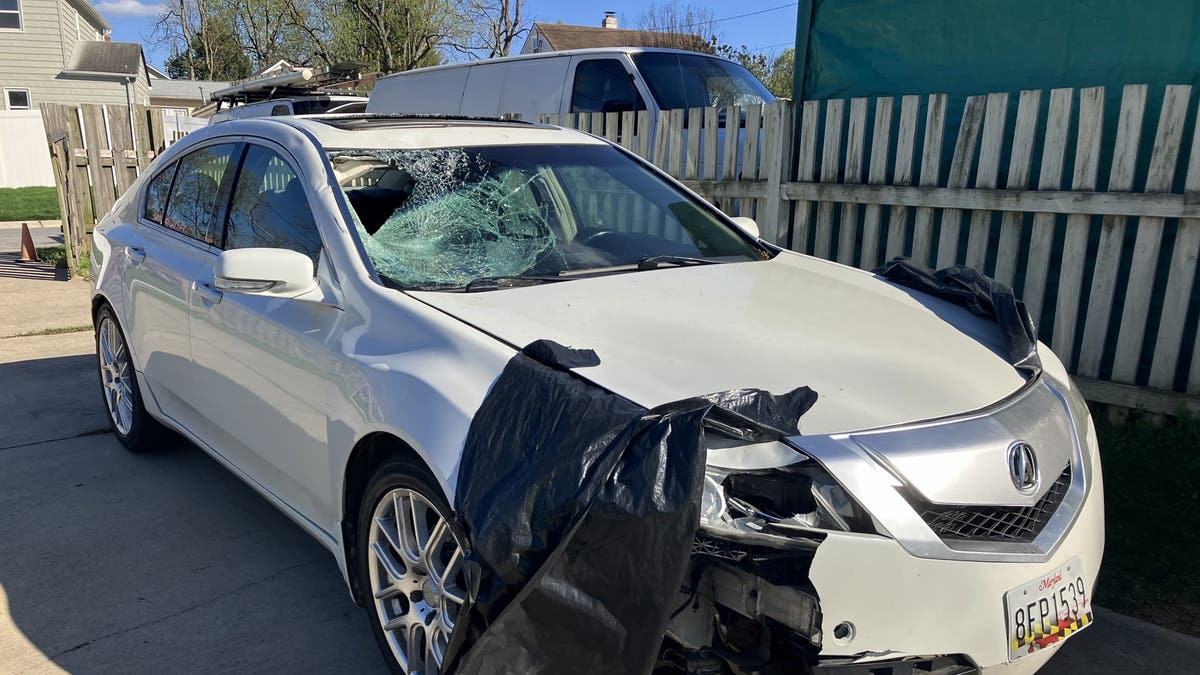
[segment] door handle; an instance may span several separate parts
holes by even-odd
[[[138,246],[134,247],[125,247],[125,253],[132,266],[137,267],[144,261],[146,254],[143,247]]]
[[[192,284],[192,291],[204,301],[209,306],[217,304],[221,301],[223,294],[222,292],[213,288],[205,283],[194,281]]]

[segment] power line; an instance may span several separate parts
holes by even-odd
[[[750,47],[747,47],[748,50],[753,51],[757,51],[776,48],[786,46],[794,46],[794,41],[787,42],[770,45]]]
[[[798,1],[769,8],[746,13],[707,21],[702,21],[688,24],[647,28],[642,30],[658,31],[665,30],[674,30],[684,28],[690,28],[725,22],[775,11],[798,5]]]

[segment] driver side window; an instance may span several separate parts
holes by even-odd
[[[632,78],[621,62],[615,59],[592,59],[580,62],[576,67],[573,85],[571,112],[625,112],[645,109],[644,103],[634,84]]]
[[[226,225],[224,244],[225,250],[254,247],[290,249],[303,253],[317,263],[322,245],[313,214],[300,178],[291,167],[278,153],[259,145],[250,145],[247,149],[234,189]]]

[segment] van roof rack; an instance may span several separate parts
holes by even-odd
[[[358,79],[365,65],[356,63],[345,63],[322,68],[298,67],[279,72],[256,76],[237,81],[226,87],[212,92],[209,97],[211,102],[216,102],[219,109],[221,102],[229,104],[258,102],[283,97],[307,95],[342,95],[343,92],[321,92],[319,88]]]

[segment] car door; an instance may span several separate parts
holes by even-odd
[[[328,454],[329,401],[338,399],[331,392],[331,355],[328,342],[343,313],[332,304],[219,291],[212,287],[212,269],[194,279],[190,300],[190,345],[196,371],[195,406],[214,448],[271,493],[328,532],[333,505]],[[301,173],[288,152],[268,142],[248,140],[232,186],[224,220],[223,248],[285,248],[301,252],[313,258],[321,285],[329,289],[333,283]]]
[[[141,365],[144,381],[162,412],[189,429],[195,419],[186,401],[192,367],[188,336],[188,302],[192,278],[211,266],[216,236],[213,213],[223,187],[230,158],[238,146],[236,141],[227,139],[214,141],[192,150],[161,170],[149,182],[138,220],[120,254],[127,301],[126,333]]]

